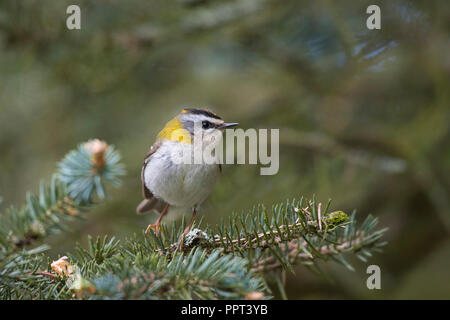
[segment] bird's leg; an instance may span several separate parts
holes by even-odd
[[[189,232],[191,228],[195,218],[196,214],[196,208],[194,207],[192,216],[189,224],[185,229],[183,233],[185,235]]]
[[[150,229],[154,229],[155,231],[155,235],[159,236],[159,232],[161,228],[160,224],[163,217],[167,212],[169,207],[169,204],[166,204],[166,205],[161,213],[159,217],[154,225],[152,224],[148,225],[147,230],[146,228],[145,234],[149,234],[148,233]]]
[[[182,251],[183,247],[184,239],[187,234],[190,230],[194,221],[194,219],[196,215],[196,207],[193,208],[193,213],[189,224],[185,229],[183,233],[180,238],[178,247],[179,251]]]

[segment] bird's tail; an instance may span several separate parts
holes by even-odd
[[[152,197],[144,199],[137,207],[136,210],[137,214],[142,214],[148,211],[152,210],[157,213],[160,214],[164,208],[164,207],[168,204],[162,200],[156,198],[156,197],[152,196]]]

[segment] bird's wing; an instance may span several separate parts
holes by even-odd
[[[144,160],[141,172],[141,178],[142,194],[144,199],[138,206],[136,210],[137,214],[141,214],[152,209],[156,210],[157,212],[161,212],[161,211],[165,205],[164,201],[157,199],[147,187],[146,188],[144,175],[145,169],[150,160],[152,155],[157,151],[160,146],[160,142],[156,142],[156,143],[152,145],[145,157]]]
[[[153,196],[149,189],[145,186],[145,182],[144,175],[145,169],[152,155],[158,150],[160,146],[160,142],[158,141],[152,145],[149,150],[145,156],[143,164],[141,171],[141,176],[142,194],[144,199],[147,199],[153,197]]]

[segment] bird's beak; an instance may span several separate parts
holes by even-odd
[[[224,123],[219,126],[217,127],[220,129],[224,129],[234,127],[240,124],[238,123]]]

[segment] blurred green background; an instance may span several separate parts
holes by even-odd
[[[54,257],[72,249],[75,241],[86,243],[88,235],[114,235],[121,239],[134,233],[140,234],[156,215],[137,216],[134,209],[141,199],[140,171],[143,158],[162,126],[185,106],[210,108],[230,122],[239,122],[242,128],[280,128],[280,170],[276,176],[259,176],[259,166],[227,165],[212,195],[201,211],[209,224],[234,211],[246,210],[261,202],[267,205],[293,197],[316,195],[323,202],[333,198],[332,208],[350,212],[356,208],[360,220],[370,213],[380,218],[381,226],[390,228],[386,237],[389,243],[383,254],[377,254],[366,264],[354,260],[355,273],[333,264],[323,266],[335,283],[318,277],[301,267],[287,277],[287,292],[290,299],[326,298],[360,299],[450,298],[450,98],[450,7],[447,1],[298,1],[256,0],[222,1],[217,0],[163,1],[128,0],[124,1],[1,0],[0,5],[0,179],[1,212],[10,205],[22,206],[27,190],[37,192],[40,178],[49,179],[59,160],[79,143],[92,138],[103,139],[119,148],[127,169],[123,187],[110,192],[111,200],[88,213],[86,220],[73,225],[70,233],[52,238]],[[70,31],[66,27],[66,9],[69,4],[80,4],[83,29]],[[379,264],[382,274],[382,290],[368,290],[366,269],[369,264]],[[372,3],[381,7],[382,30],[368,30],[366,9]]]

